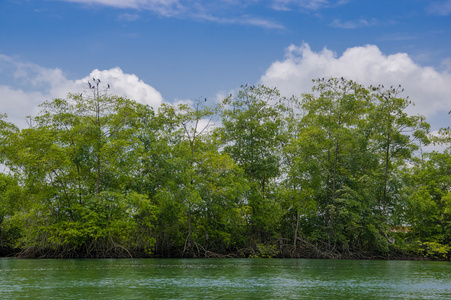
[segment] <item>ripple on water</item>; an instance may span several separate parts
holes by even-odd
[[[179,299],[190,298],[234,298],[239,299],[252,298],[321,299],[325,298],[344,299],[372,299],[376,298],[421,299],[451,298],[451,268],[449,264],[413,262],[361,261],[292,260],[262,259],[212,260],[208,259],[194,260],[137,259],[127,260],[14,260],[0,260],[0,298],[84,299],[163,298]]]

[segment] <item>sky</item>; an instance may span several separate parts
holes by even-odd
[[[245,84],[262,84],[279,89],[284,96],[299,95],[312,91],[312,79],[319,77],[346,77],[367,86],[382,84],[388,86],[401,84],[405,89],[404,95],[415,102],[415,106],[409,108],[409,113],[425,115],[433,131],[451,125],[451,116],[447,114],[451,109],[451,0],[209,0],[0,0],[0,112],[8,114],[8,120],[21,127],[26,126],[25,116],[38,114],[40,103],[87,89],[87,80],[94,77],[112,85],[111,92],[157,108],[162,103],[173,103],[208,98],[210,103],[216,103]]]

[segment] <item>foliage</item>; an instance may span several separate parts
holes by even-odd
[[[99,79],[88,85],[92,96],[69,94],[67,98],[43,102],[39,115],[29,118],[29,127],[20,129],[6,121],[6,116],[0,115],[0,158],[4,168],[0,176],[0,244],[3,254],[17,247],[22,257],[129,257],[136,256],[181,257],[319,257],[324,258],[413,257],[420,256],[431,259],[450,259],[451,239],[451,151],[424,153],[422,147],[430,142],[449,144],[449,130],[441,129],[439,137],[428,137],[429,127],[423,116],[411,116],[405,111],[412,102],[401,96],[403,88],[366,87],[344,78],[314,79],[315,86],[311,93],[289,98],[282,97],[278,90],[261,85],[253,86],[246,85],[217,105],[211,105],[207,99],[176,105],[164,104],[157,109],[102,92]]]

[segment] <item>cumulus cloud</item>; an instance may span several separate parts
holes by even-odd
[[[163,99],[160,93],[156,89],[140,80],[135,74],[126,74],[118,67],[108,70],[102,70],[95,69],[85,78],[75,81],[76,86],[82,86],[86,87],[86,83],[89,79],[94,78],[101,79],[102,82],[107,83],[111,85],[111,93],[129,98],[143,104],[146,104],[157,108],[162,103]]]
[[[66,97],[69,92],[74,93],[81,93],[87,90],[87,81],[93,77],[98,78],[103,82],[111,85],[110,93],[119,96],[123,96],[141,103],[150,105],[156,108],[163,102],[163,98],[159,92],[151,86],[145,83],[133,74],[126,74],[118,67],[107,70],[101,70],[95,69],[87,76],[83,78],[74,80],[67,78],[61,69],[45,68],[35,64],[18,62],[11,58],[6,56],[0,56],[0,78],[2,82],[6,82],[10,73],[14,79],[7,84],[0,85],[0,112],[8,114],[8,120],[21,127],[26,127],[25,117],[29,115],[36,115],[39,111],[38,105],[47,100]]]
[[[449,111],[451,96],[451,72],[447,71],[438,71],[431,67],[425,67],[417,64],[405,53],[398,53],[390,55],[383,54],[377,46],[371,45],[349,48],[340,56],[326,48],[318,52],[312,51],[307,43],[300,46],[291,45],[287,48],[284,60],[274,62],[260,79],[261,83],[279,88],[282,94],[287,96],[296,95],[311,91],[313,84],[311,80],[320,77],[345,77],[356,81],[366,86],[382,84],[386,86],[401,84],[405,89],[405,96],[409,95],[416,105],[410,109],[412,113],[420,113],[428,117],[434,116],[439,111]]]
[[[42,93],[38,92],[26,92],[20,89],[14,89],[8,86],[0,85],[0,91],[1,113],[7,113],[8,117],[7,121],[11,122],[20,127],[26,127],[26,121],[25,117],[29,115],[35,115],[38,111],[38,105],[44,101],[45,97]]]

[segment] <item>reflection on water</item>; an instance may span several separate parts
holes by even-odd
[[[135,299],[151,298],[180,299],[194,298],[215,299],[233,298],[238,299],[260,298],[269,299],[388,299],[451,299],[451,264],[446,262],[376,261],[277,259],[139,259],[117,260],[32,260],[0,259],[0,299],[28,298],[33,299]]]

